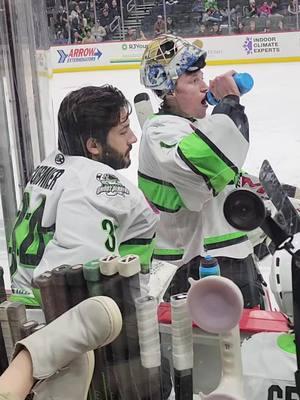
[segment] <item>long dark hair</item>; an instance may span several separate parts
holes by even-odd
[[[86,147],[86,141],[90,138],[94,138],[104,145],[106,141],[109,130],[120,122],[120,114],[123,109],[127,109],[128,117],[131,112],[131,107],[128,101],[120,90],[110,85],[97,86],[88,86],[72,92],[67,95],[62,102],[58,114],[58,149],[64,154],[68,155],[87,156]]]

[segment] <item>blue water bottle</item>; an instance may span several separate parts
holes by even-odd
[[[251,90],[254,84],[254,81],[252,77],[249,73],[237,73],[233,75],[233,78],[239,90],[241,96]],[[220,101],[215,98],[213,94],[209,91],[208,91],[206,95],[206,100],[209,104],[214,106],[217,105]]]
[[[199,277],[202,278],[209,276],[216,275],[220,275],[220,268],[217,259],[208,255],[201,259],[199,270]]]

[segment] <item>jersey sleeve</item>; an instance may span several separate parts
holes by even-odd
[[[142,273],[148,273],[149,271],[154,249],[155,233],[156,225],[159,219],[159,215],[157,211],[153,209],[139,190],[136,190],[137,197],[135,203],[131,209],[129,221],[121,226],[119,251],[121,256],[132,254],[138,255],[140,259]]]
[[[151,122],[149,140],[148,144],[155,159],[155,165],[148,165],[148,169],[153,170],[158,169],[158,175],[160,179],[151,179],[147,176],[143,176],[143,171],[140,169],[139,184],[145,194],[153,203],[170,212],[174,212],[183,206],[192,211],[200,211],[204,203],[222,191],[226,185],[236,181],[239,175],[239,168],[243,165],[248,149],[248,143],[231,119],[227,115],[217,114],[208,118],[206,122],[197,121],[193,123],[186,120],[182,124],[183,117],[168,121],[158,119]],[[140,156],[148,158],[146,154]]]

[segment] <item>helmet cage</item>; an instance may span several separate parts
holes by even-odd
[[[162,90],[166,92],[174,91],[177,79],[186,72],[194,72],[204,67],[205,65],[206,52],[198,46],[178,37],[171,35],[162,35],[150,43],[145,51],[143,55],[140,71],[141,82],[144,86],[153,90]]]

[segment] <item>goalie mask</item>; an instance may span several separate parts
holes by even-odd
[[[143,55],[140,70],[140,76],[141,82],[144,86],[153,90],[163,91],[164,94],[174,91],[177,79],[183,74],[187,72],[193,72],[205,67],[206,52],[201,47],[201,42],[196,40],[193,44],[187,41],[182,38],[171,35],[162,35],[155,39],[149,43]]]

